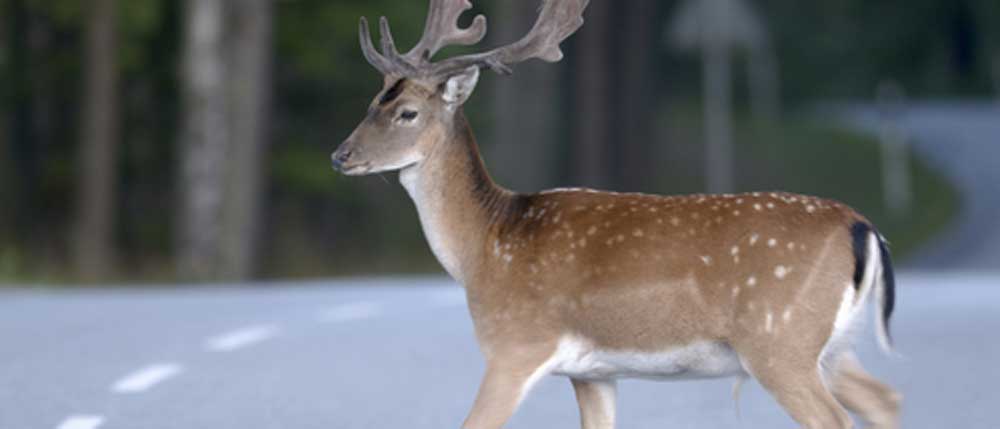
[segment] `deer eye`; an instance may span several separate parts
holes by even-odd
[[[399,117],[404,120],[408,121],[412,121],[413,120],[418,116],[418,112],[413,110],[405,110],[401,112]]]

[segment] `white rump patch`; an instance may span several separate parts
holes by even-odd
[[[841,302],[838,309],[834,323],[833,338],[839,338],[849,330],[853,318],[854,308],[855,289],[853,284],[848,283],[844,289],[842,296]]]

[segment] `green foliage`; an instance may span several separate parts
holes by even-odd
[[[995,0],[898,0],[880,1],[850,0],[802,3],[794,0],[764,0],[760,5],[773,33],[786,97],[792,101],[825,97],[872,97],[879,80],[890,78],[899,80],[912,94],[926,96],[950,94],[983,94],[989,92],[989,57],[997,51],[998,40],[995,28],[1000,21]]]
[[[17,251],[11,247],[8,247],[0,249],[0,281],[21,278],[23,269],[21,259]]]
[[[154,37],[164,31],[166,7],[162,0],[130,0],[118,2],[119,56],[119,63],[124,73],[139,71],[152,62],[150,57],[163,54],[148,48],[149,44]]]

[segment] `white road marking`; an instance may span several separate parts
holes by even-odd
[[[73,415],[68,417],[60,423],[57,429],[96,429],[102,425],[105,421],[104,417],[95,415]]]
[[[318,318],[320,322],[342,322],[366,319],[378,316],[382,313],[382,306],[374,302],[363,301],[353,303],[345,304],[331,308],[321,313]]]
[[[224,352],[231,351],[264,341],[273,337],[278,333],[278,328],[273,325],[255,325],[209,338],[205,344],[205,348],[210,351],[217,352]]]
[[[143,392],[168,379],[178,374],[184,370],[181,365],[173,363],[159,363],[148,366],[126,376],[114,383],[111,387],[112,392],[126,394]]]

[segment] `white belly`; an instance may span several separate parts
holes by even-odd
[[[721,343],[701,341],[678,347],[660,351],[601,350],[594,347],[589,341],[573,336],[567,336],[562,339],[556,353],[552,359],[552,374],[584,379],[637,378],[672,379],[711,378],[746,374],[736,353],[727,345]]]

